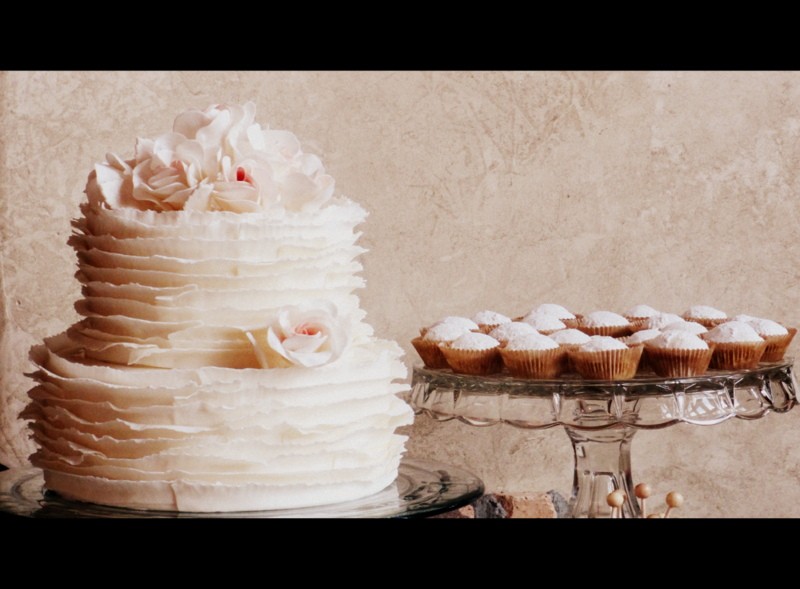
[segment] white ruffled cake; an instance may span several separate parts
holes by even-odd
[[[173,133],[137,141],[134,159],[124,160],[112,154],[90,174],[85,205],[70,242],[77,251],[83,298],[75,304],[83,319],[31,351],[37,384],[29,393],[32,401],[24,412],[39,448],[30,461],[43,469],[46,487],[69,499],[130,508],[206,512],[280,509],[328,504],[361,498],[380,491],[395,480],[406,437],[395,433],[397,427],[412,423],[413,411],[396,395],[408,387],[395,381],[407,375],[397,343],[376,338],[353,291],[363,286],[355,228],[367,215],[357,203],[334,195],[334,183],[316,156],[304,153],[293,133],[264,129],[254,121],[255,107],[249,104],[185,112],[176,119]]]

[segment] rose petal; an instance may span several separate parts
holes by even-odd
[[[203,211],[208,210],[208,208],[210,197],[213,191],[213,185],[202,183],[197,186],[184,204],[184,210],[194,210]]]
[[[263,368],[269,368],[269,364],[266,356],[263,351],[261,346],[255,336],[251,331],[245,331],[245,335],[252,345],[254,352],[259,364]]]
[[[189,110],[177,116],[173,125],[173,131],[182,134],[188,139],[194,139],[197,131],[208,123],[210,119],[206,114],[198,110]]]
[[[327,363],[331,360],[331,352],[317,352],[313,353],[291,352],[288,355],[288,359],[292,361],[296,364],[299,364],[305,367],[314,367],[323,365]]]
[[[282,343],[283,348],[289,353],[297,352],[300,353],[318,352],[327,340],[327,336],[320,332],[314,335],[297,334],[285,339]]]

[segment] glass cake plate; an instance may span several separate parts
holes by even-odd
[[[402,518],[434,515],[452,510],[467,504],[483,494],[484,488],[482,481],[466,470],[429,460],[404,458],[400,465],[397,480],[382,491],[368,497],[353,501],[323,506],[282,510],[245,512],[201,513],[135,510],[65,500],[54,493],[44,490],[42,470],[32,467],[11,469],[0,473],[0,512],[35,518],[387,518]]]

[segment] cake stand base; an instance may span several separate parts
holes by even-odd
[[[587,431],[569,427],[565,428],[573,446],[575,463],[573,486],[570,502],[571,517],[578,518],[611,517],[611,508],[607,502],[608,494],[620,488],[625,494],[627,498],[621,508],[623,517],[640,517],[640,509],[634,497],[634,488],[631,469],[631,443],[635,430],[621,426],[617,426],[603,430]]]

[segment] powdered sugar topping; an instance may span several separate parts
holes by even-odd
[[[579,350],[586,352],[596,352],[614,350],[623,350],[629,348],[626,344],[610,336],[591,336],[590,340],[581,346]]]
[[[507,344],[505,349],[510,350],[542,350],[555,349],[560,346],[549,337],[539,333],[533,333],[514,337]]]
[[[479,332],[465,332],[450,344],[451,349],[462,350],[487,350],[499,346],[499,342],[490,336]]]
[[[608,311],[596,311],[589,313],[583,317],[583,324],[587,327],[611,327],[624,326],[629,324],[629,320],[622,316],[616,313]]]
[[[553,333],[548,337],[559,344],[571,345],[572,344],[582,344],[587,342],[590,340],[590,336],[577,329],[565,329]]]
[[[708,349],[707,343],[701,339],[695,334],[686,331],[678,330],[670,330],[664,332],[647,342],[648,345],[659,348],[666,349],[685,349],[698,350]]]
[[[705,336],[707,340],[720,343],[749,342],[759,342],[763,340],[756,331],[747,323],[735,321],[730,321],[721,324],[712,329]]]

